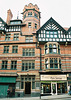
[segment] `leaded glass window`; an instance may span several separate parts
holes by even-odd
[[[35,29],[37,29],[37,24],[35,22]]]
[[[31,22],[29,22],[28,25],[29,29],[31,26]]]
[[[49,54],[47,53],[52,54],[58,54],[56,53],[60,54],[60,47],[58,43],[49,43],[51,42],[45,44],[45,54]]]
[[[35,69],[35,61],[22,61],[22,71],[26,71],[31,69]]]
[[[31,17],[32,16],[32,12],[28,12],[28,16]]]
[[[4,46],[4,53],[9,53],[9,46]]]
[[[58,36],[58,31],[46,31],[46,37],[51,38],[57,38]]]
[[[34,17],[37,18],[38,18],[38,14],[34,13]]]
[[[25,38],[25,42],[33,42],[33,36],[26,36]]]
[[[8,61],[2,61],[2,69],[7,69],[7,67]]]
[[[18,46],[13,46],[12,49],[12,53],[18,53]]]
[[[17,61],[11,61],[11,69],[16,70],[17,66]]]
[[[61,59],[59,58],[48,58],[46,59],[45,60],[45,68],[48,69],[61,69]],[[59,66],[59,67],[58,68],[58,66]]]
[[[51,58],[53,59],[50,59],[50,69],[52,69],[55,68],[53,69],[58,68],[58,63],[57,58],[55,59]]]
[[[27,49],[23,49],[23,56],[35,56],[35,49],[33,48],[29,48]]]
[[[6,34],[5,40],[7,41],[11,40],[10,39],[11,34]]]
[[[19,40],[19,33],[15,33],[14,36],[13,40],[15,41]]]

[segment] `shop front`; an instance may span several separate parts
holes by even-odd
[[[8,88],[10,91],[10,95],[8,96],[12,96],[11,97],[15,95],[15,87],[16,81],[16,77],[10,77],[4,76],[0,76],[0,97],[7,97],[7,92]]]
[[[54,95],[67,93],[67,87],[68,83],[67,80],[67,76],[65,75],[40,75],[41,87],[41,91],[40,89],[41,94],[50,94]]]

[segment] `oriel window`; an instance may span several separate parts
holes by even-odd
[[[46,59],[45,60],[45,68],[48,69],[61,69],[61,59],[59,58],[48,58]],[[58,68],[58,66],[59,66],[59,67]]]
[[[52,54],[58,54],[56,53],[60,54],[60,47],[58,43],[46,43],[45,46],[45,54],[49,54],[47,53]]]

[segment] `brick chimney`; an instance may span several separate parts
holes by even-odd
[[[7,18],[6,23],[9,24],[11,19],[12,19],[13,15],[10,9],[7,11]]]

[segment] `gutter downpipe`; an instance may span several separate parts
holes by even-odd
[[[39,47],[39,43],[40,42],[36,43],[36,48],[39,49],[40,49],[40,72],[42,69],[42,63],[41,52],[41,48]]]

